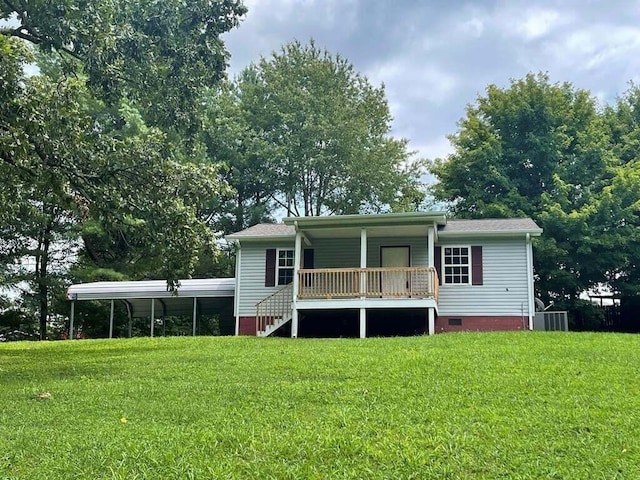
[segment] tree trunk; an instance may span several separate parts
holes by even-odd
[[[43,233],[42,241],[40,245],[40,249],[39,256],[37,260],[38,266],[37,280],[39,304],[39,326],[40,340],[47,340],[47,335],[48,303],[48,279],[47,275],[48,265],[48,257],[50,244],[51,226],[48,224]]]

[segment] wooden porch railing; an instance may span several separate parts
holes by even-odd
[[[289,284],[269,296],[265,298],[256,305],[256,333],[265,332],[270,326],[274,326],[283,321],[291,318],[293,294],[293,285]]]
[[[299,269],[299,288],[298,299],[323,298],[394,297],[400,298],[419,297],[438,298],[438,276],[434,267],[378,267],[374,268],[341,268],[319,269]]]

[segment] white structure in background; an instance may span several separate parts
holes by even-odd
[[[191,315],[193,320],[193,335],[196,336],[197,317],[199,312],[207,312],[218,311],[225,300],[231,304],[235,293],[235,278],[221,278],[219,279],[200,279],[180,280],[175,291],[168,291],[166,280],[142,281],[107,282],[96,282],[71,285],[67,291],[67,297],[71,302],[71,309],[69,338],[73,338],[75,315],[75,302],[86,300],[110,300],[109,338],[113,338],[114,324],[114,301],[122,301],[127,309],[129,323],[127,328],[131,337],[132,317],[149,317],[150,337],[154,336],[155,319],[170,316]]]

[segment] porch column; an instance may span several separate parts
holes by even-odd
[[[430,335],[434,335],[435,333],[435,315],[434,308],[428,308],[428,334]]]
[[[299,318],[297,306],[297,300],[299,288],[299,279],[300,261],[302,253],[302,235],[297,226],[297,221],[296,224],[296,231],[294,255],[294,264],[292,294],[292,315],[291,338],[297,338],[298,334],[298,326]]]
[[[112,298],[110,305],[110,315],[109,334],[109,339],[113,338],[114,318],[114,301]]]
[[[434,267],[434,238],[435,232],[434,227],[429,227],[428,230],[428,266],[430,267]]]
[[[361,299],[365,299],[367,290],[367,275],[364,270],[367,266],[367,230],[363,228],[361,229],[360,248],[360,268],[363,269],[360,274],[360,287]],[[360,308],[359,315],[359,333],[360,338],[366,338],[366,308]]]
[[[154,338],[154,333],[155,313],[155,299],[151,299],[151,311],[150,315],[151,319],[150,320],[150,337]]]
[[[434,268],[435,264],[435,258],[434,260],[435,250],[434,244],[435,240],[435,229],[433,225],[428,228],[428,267]],[[428,308],[428,334],[432,336],[435,332],[435,313],[434,308]],[[436,290],[436,285],[430,285],[430,291],[435,292]],[[434,278],[433,276],[429,276],[430,280]],[[437,301],[437,297],[435,300]]]

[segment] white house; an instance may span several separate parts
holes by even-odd
[[[532,237],[541,235],[542,231],[530,218],[466,220],[448,220],[443,212],[412,212],[412,213],[285,218],[281,224],[259,224],[226,237],[238,246],[235,282],[234,311],[237,335],[343,336],[400,335],[465,330],[513,330],[533,328],[534,309]]]

